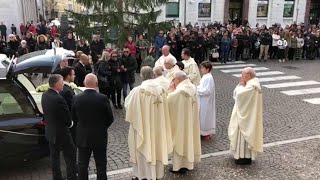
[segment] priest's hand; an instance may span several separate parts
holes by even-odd
[[[242,77],[241,76],[239,83],[240,85],[245,86],[246,84],[246,83]]]
[[[170,83],[169,90],[170,91],[174,91],[176,88],[175,83],[173,81]]]

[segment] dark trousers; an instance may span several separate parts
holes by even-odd
[[[79,155],[78,160],[79,158],[79,169],[78,180],[88,180],[88,167],[92,151],[96,165],[97,173],[97,180],[105,180],[107,179],[106,172],[106,145],[105,147],[97,148],[86,148],[78,147]]]
[[[54,143],[49,142],[50,155],[52,170],[53,180],[61,180],[62,178],[60,163],[60,151],[62,151],[66,165],[67,172],[67,176],[68,180],[76,180],[76,148],[74,144],[70,134],[69,134],[65,136],[65,137],[58,140]]]
[[[277,55],[278,55],[277,50],[278,52],[278,46],[272,46],[270,50],[270,53],[271,59],[276,59]]]
[[[222,52],[221,55],[221,62],[222,62],[226,63],[228,59],[229,55],[229,50],[222,50],[224,51],[220,51]]]
[[[140,73],[140,72],[142,61],[140,54],[139,57],[137,59],[137,67],[136,72],[139,73]]]
[[[112,87],[111,90],[111,99],[113,104],[116,105],[116,104],[121,105],[121,92],[122,88]]]
[[[99,87],[99,92],[103,94],[108,96],[109,98],[110,99],[111,99],[111,95],[112,91],[110,90],[113,88],[109,87]]]
[[[128,85],[131,91],[134,87],[134,83],[123,83],[123,87],[122,87],[124,100],[127,96],[128,94]]]

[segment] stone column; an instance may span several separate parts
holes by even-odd
[[[306,3],[305,16],[304,22],[307,24],[309,23],[310,15],[311,4],[311,0],[306,0]]]
[[[228,22],[229,18],[229,8],[230,0],[225,0],[224,11],[224,22],[221,23],[223,23]]]
[[[243,0],[242,15],[242,24],[244,20],[247,19],[248,19],[249,11],[249,0]]]

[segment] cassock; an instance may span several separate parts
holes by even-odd
[[[215,134],[216,130],[216,119],[215,98],[215,87],[214,80],[211,74],[212,73],[208,73],[204,75],[203,76],[200,81],[200,85],[198,86],[197,87],[198,96],[199,100],[200,123],[201,136],[205,136]]]
[[[239,85],[235,88],[233,97],[235,102],[231,117],[228,131],[228,135],[230,140],[230,145],[231,151],[235,159],[250,158],[254,161],[258,152],[263,152],[263,129],[262,94],[260,84],[257,78],[253,78],[247,82],[246,86]]]
[[[172,81],[170,81],[166,78],[164,76],[160,76],[156,78],[155,77],[154,82],[162,87],[165,91],[166,93],[169,89],[170,83]]]
[[[166,56],[162,55],[155,63],[155,67],[159,66],[163,68],[166,73],[166,69],[167,70],[164,65],[165,57],[169,57],[173,59],[175,65],[177,62],[177,61],[175,57],[174,57],[170,52],[168,56]]]
[[[190,57],[188,60],[184,60],[182,61],[184,65],[184,71],[188,76],[190,78],[191,82],[197,86],[201,83],[200,82],[201,77],[199,69],[197,64],[194,60],[194,59]]]
[[[179,67],[176,65],[174,66],[170,69],[167,70],[166,78],[171,82],[174,78],[175,77],[175,73],[178,71],[180,71]]]
[[[130,160],[133,164],[133,175],[141,179],[161,179],[164,175],[164,165],[168,165],[168,154],[172,152],[173,147],[172,146],[171,125],[170,123],[168,105],[165,91],[152,80],[145,81],[139,86],[131,90],[125,101],[126,115],[126,121],[130,123],[128,138]]]
[[[173,171],[178,171],[182,168],[186,168],[190,170],[194,169],[194,163],[200,162],[201,154],[200,129],[199,113],[198,108],[197,93],[195,85],[191,83],[190,79],[183,80],[185,81],[180,82],[174,91],[168,94],[169,113],[170,115],[172,132],[173,148],[173,158],[172,156]]]

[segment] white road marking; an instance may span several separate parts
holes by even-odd
[[[320,135],[312,135],[314,136],[310,136],[299,138],[286,140],[269,143],[263,145],[264,148],[266,148],[283,145],[289,144],[306,141],[316,139],[320,139]],[[220,156],[230,154],[230,150],[225,150],[227,151],[214,152],[216,153],[203,154],[201,157],[202,159],[212,157]],[[121,169],[112,171],[108,171],[107,174],[108,176],[113,175],[121,174],[125,173],[132,172],[132,168],[123,168],[125,169]],[[89,180],[90,179],[96,178],[96,174],[90,174],[89,176]],[[169,164],[173,163],[170,160]]]
[[[301,77],[295,76],[281,76],[277,77],[272,77],[262,78],[258,78],[259,80],[259,82],[269,82],[273,81],[288,80],[301,79]]]
[[[246,62],[243,61],[236,61],[232,62],[228,62],[228,64],[241,64]],[[219,62],[215,62],[212,64],[216,65],[220,65],[223,63]]]
[[[266,72],[260,72],[256,73],[256,76],[263,76],[276,75],[285,74],[285,73],[278,71],[268,71]],[[243,75],[239,74],[233,74],[234,77],[240,77]]]
[[[214,69],[220,69],[229,68],[233,68],[244,67],[242,68],[246,67],[249,67],[258,66],[254,64],[236,64],[234,65],[225,65],[217,66],[213,66]]]
[[[311,94],[315,94],[320,93],[320,88],[308,88],[306,89],[292,90],[284,91],[280,91],[283,93],[290,96],[299,95]]]
[[[241,69],[235,69],[221,70],[222,72],[227,73],[242,72],[243,68]],[[263,67],[257,67],[253,69],[256,71],[265,70],[269,70],[269,68]]]
[[[304,99],[302,100],[312,104],[318,104],[316,105],[320,104],[320,98],[314,98],[310,99]]]
[[[283,83],[273,84],[263,85],[264,87],[269,88],[279,88],[292,87],[301,86],[312,85],[316,85],[320,84],[320,82],[314,81],[298,81],[300,82],[295,82]]]

